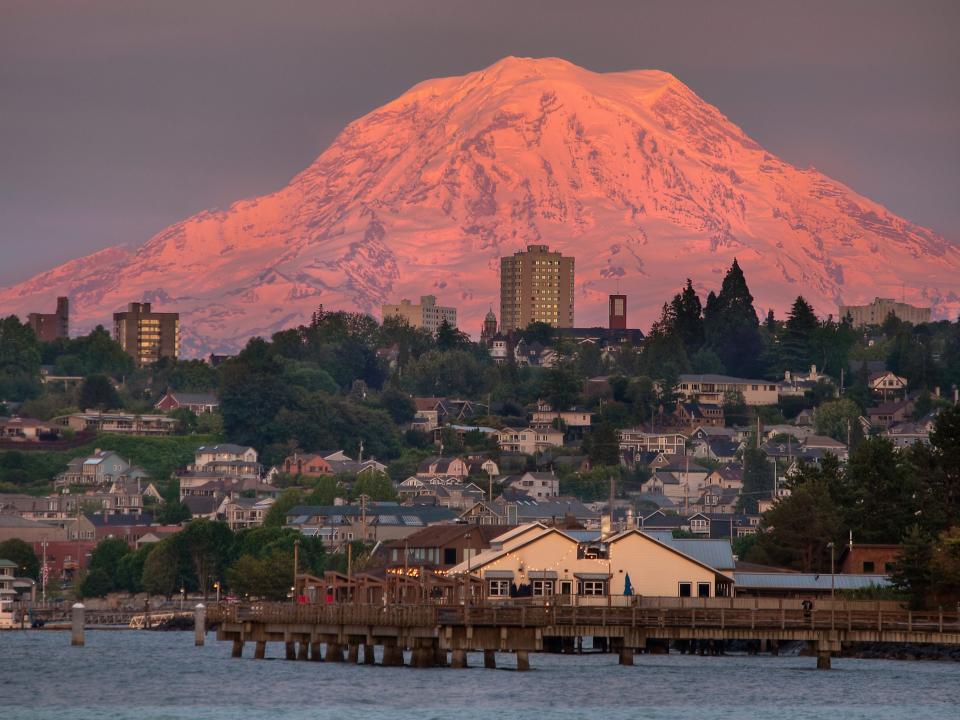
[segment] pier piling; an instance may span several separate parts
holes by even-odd
[[[264,641],[256,641],[255,646],[255,659],[265,659],[266,642]]]
[[[204,646],[206,629],[205,623],[206,609],[202,602],[196,605],[194,613],[195,635],[195,646],[200,647]]]
[[[375,648],[373,644],[364,644],[363,649],[363,664],[368,665],[373,665],[375,662]]]
[[[72,606],[71,629],[71,645],[81,647],[85,645],[85,606],[81,603],[76,603]]]
[[[484,650],[484,667],[488,669],[496,669],[496,659],[494,650]]]
[[[529,654],[527,650],[516,650],[517,666],[517,671],[530,671]]]

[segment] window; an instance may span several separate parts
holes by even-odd
[[[872,561],[863,561],[863,573],[875,573],[875,563]]]
[[[572,581],[561,581],[559,587],[559,595],[572,595]]]
[[[679,597],[692,597],[692,583],[688,582],[679,582]]]
[[[554,594],[554,580],[538,580],[534,579],[532,583],[532,596],[550,596]]]
[[[710,597],[710,582],[699,582],[697,585],[697,597]]]
[[[451,565],[456,564],[456,548],[443,548],[444,560],[444,565]]]
[[[491,597],[509,597],[510,583],[508,580],[488,580],[488,595]]]
[[[578,582],[578,594],[586,596],[606,596],[606,581],[602,580],[583,580]]]

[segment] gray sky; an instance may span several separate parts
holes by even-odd
[[[277,189],[319,154],[346,123],[394,97],[421,80],[480,69],[506,55],[559,56],[596,71],[655,68],[672,72],[769,150],[802,167],[812,165],[914,221],[960,242],[960,42],[960,2],[862,0],[588,1],[349,0],[345,2],[293,0],[86,0],[0,0],[0,284],[9,284],[65,260],[117,243],[140,243],[169,224],[206,208]]]

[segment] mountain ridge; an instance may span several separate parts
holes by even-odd
[[[907,221],[812,168],[799,169],[763,149],[738,126],[671,74],[653,69],[598,74],[556,58],[538,60],[508,57],[479,72],[425,81],[346,126],[325,151],[279,190],[194,215],[165,229],[136,249],[117,246],[71,261],[0,291],[3,311],[42,311],[58,293],[71,295],[76,312],[74,326],[84,330],[132,301],[153,299],[161,310],[180,310],[187,353],[236,350],[248,337],[306,321],[320,303],[329,309],[358,309],[379,315],[379,304],[429,294],[459,309],[460,327],[475,335],[488,308],[499,304],[499,257],[541,242],[577,258],[576,324],[605,324],[606,294],[618,288],[630,297],[630,324],[646,326],[689,275],[701,293],[715,288],[734,256],[739,258],[758,304],[783,312],[798,293],[807,297],[822,316],[836,311],[836,305],[909,292],[908,301],[933,305],[939,316],[960,311],[960,251],[934,232]]]

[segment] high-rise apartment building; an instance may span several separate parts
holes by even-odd
[[[429,295],[420,297],[420,304],[412,304],[410,300],[404,299],[398,304],[382,304],[382,317],[385,321],[389,317],[399,317],[405,319],[411,327],[424,329],[432,333],[436,332],[445,320],[452,328],[457,326],[456,308],[436,305],[436,296]]]
[[[150,303],[129,303],[127,311],[114,314],[114,338],[129,355],[134,358],[138,368],[152,364],[165,357],[176,359],[179,355],[180,339],[179,313],[169,313],[153,312]]]
[[[561,328],[574,327],[574,258],[562,256],[559,252],[551,252],[547,245],[528,245],[526,251],[519,251],[513,255],[501,258],[501,305],[500,324],[502,333],[525,328],[532,322],[543,322]]]
[[[852,324],[856,327],[871,325],[881,325],[891,313],[901,320],[915,324],[931,322],[931,308],[914,306],[888,298],[876,298],[871,304],[859,306],[839,306],[839,313],[841,320],[849,314],[852,319]]]
[[[50,342],[60,338],[68,338],[69,326],[69,301],[67,297],[58,297],[56,310],[53,314],[35,313],[29,313],[27,323],[33,330],[39,341]]]

